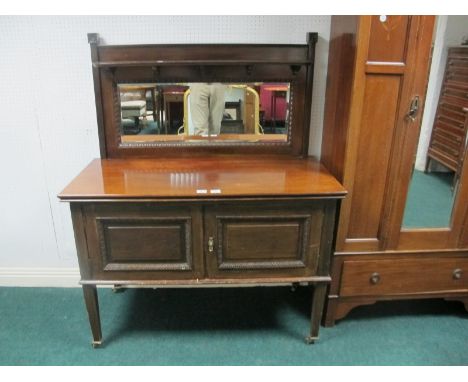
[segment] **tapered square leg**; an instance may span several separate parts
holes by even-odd
[[[100,318],[98,300],[97,290],[95,285],[83,285],[82,288],[83,288],[84,298],[91,328],[93,339],[92,343],[93,347],[97,347],[101,345],[102,341],[102,336]]]
[[[326,295],[327,285],[326,283],[320,283],[315,285],[314,286],[313,299],[312,303],[311,316],[311,320],[310,335],[307,337],[305,339],[308,344],[312,344],[318,339],[320,324],[322,317]]]

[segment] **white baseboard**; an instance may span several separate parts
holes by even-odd
[[[78,268],[0,268],[0,286],[15,287],[79,287],[80,274]]]

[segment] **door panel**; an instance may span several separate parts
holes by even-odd
[[[348,238],[378,238],[386,184],[388,175],[387,170],[389,165],[395,122],[397,115],[398,98],[401,84],[401,76],[391,75],[373,75],[367,76],[363,113],[359,143],[357,153],[357,168],[360,174],[355,179],[353,192],[356,197],[352,205],[350,219],[354,222],[359,222],[359,224],[350,224]]]
[[[368,58],[369,61],[387,62],[404,62],[406,58],[406,50],[410,21],[410,16],[399,15],[397,16],[373,16],[371,24],[369,49]]]
[[[353,91],[355,95],[351,104],[350,121],[346,158],[348,163],[345,175],[344,184],[349,193],[342,206],[336,249],[340,252],[356,252],[379,251],[396,246],[390,237],[392,210],[395,200],[395,188],[400,179],[398,174],[404,143],[404,131],[411,127],[406,116],[412,99],[418,94],[421,107],[423,106],[433,22],[433,17],[413,16],[387,16],[386,18],[361,16],[357,33],[359,41],[357,45]],[[420,123],[418,116],[413,124]]]
[[[188,270],[192,269],[191,252],[191,218],[170,218],[166,217],[154,218],[137,218],[129,219],[118,217],[112,218],[97,218],[99,238],[101,245],[101,254],[105,263],[104,270],[118,269],[123,270],[141,269],[168,270]]]
[[[237,277],[245,276],[246,272],[252,276],[286,275],[293,276],[308,276],[316,274],[319,259],[321,238],[324,221],[324,206],[320,201],[311,205],[292,207],[288,208],[280,206],[253,205],[247,208],[229,205],[216,207],[207,207],[205,214],[205,245],[207,256],[208,277],[222,276]]]
[[[150,279],[156,277],[162,279],[203,277],[203,254],[201,248],[201,228],[202,222],[201,207],[162,206],[152,203],[127,204],[123,203],[98,203],[83,207],[86,218],[86,232],[90,245],[89,251],[93,266],[94,277],[104,279]]]

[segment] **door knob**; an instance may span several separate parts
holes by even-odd
[[[462,275],[462,269],[457,268],[457,269],[454,270],[452,276],[453,274],[453,279],[457,280],[461,279]]]
[[[374,285],[379,283],[381,278],[379,273],[377,272],[375,272],[371,275],[370,280],[371,284],[375,284]]]

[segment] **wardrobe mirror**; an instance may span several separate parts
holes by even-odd
[[[459,16],[445,16],[438,20],[436,32],[434,36],[431,67],[418,147],[403,220],[403,228],[428,228],[449,227],[451,223],[451,216],[467,146],[468,108],[467,89],[465,84],[468,73],[468,62],[467,55],[461,52],[468,50],[468,46],[462,46],[463,34],[459,30],[461,26]],[[416,97],[411,106],[417,114],[418,102]],[[467,19],[465,15],[465,26]]]
[[[244,83],[220,83],[195,82],[191,83],[121,83],[117,85],[120,109],[120,135],[122,143],[169,141],[197,142],[208,141],[287,142],[288,138],[291,92],[289,83],[258,82]]]

